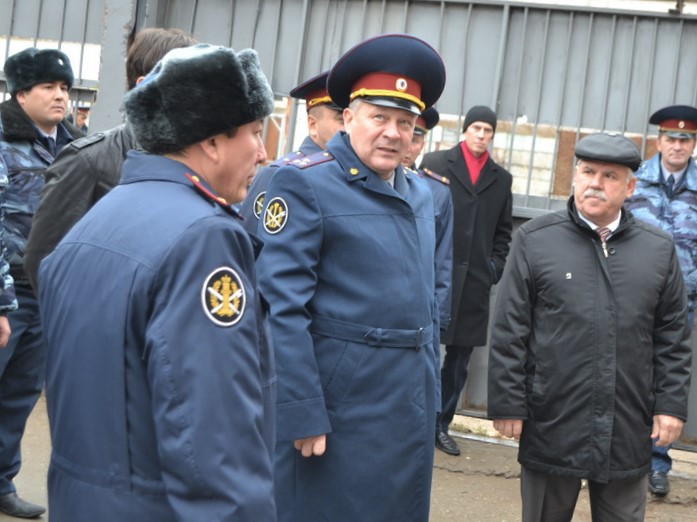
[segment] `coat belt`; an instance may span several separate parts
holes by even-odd
[[[313,316],[310,331],[315,334],[347,341],[360,343],[375,347],[398,348],[410,348],[418,350],[423,346],[432,342],[433,324],[417,329],[390,329],[358,324],[331,318],[317,316]]]

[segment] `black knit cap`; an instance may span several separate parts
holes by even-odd
[[[486,106],[478,105],[480,106],[474,106],[467,112],[464,123],[462,132],[464,133],[471,124],[478,121],[484,122],[490,124],[495,132],[497,123],[497,118],[496,113]]]
[[[35,85],[46,82],[64,81],[70,89],[74,81],[74,76],[68,56],[58,49],[41,49],[30,47],[8,57],[4,65],[4,72],[9,92],[13,97],[18,91],[30,89]]]

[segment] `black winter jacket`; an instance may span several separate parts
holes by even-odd
[[[607,257],[596,234],[579,217],[571,197],[568,209],[536,218],[521,226],[514,235],[511,252],[499,287],[490,348],[489,371],[488,414],[491,419],[524,419],[518,462],[531,469],[549,474],[585,478],[599,482],[638,477],[650,471],[652,416],[662,413],[686,420],[691,358],[685,289],[673,243],[667,233],[635,219],[624,210],[620,225],[607,242]]]
[[[77,140],[64,148],[54,162],[45,172],[46,184],[41,194],[39,205],[33,219],[32,229],[27,243],[24,261],[24,267],[31,286],[38,292],[37,277],[40,261],[52,251],[77,221],[81,219],[93,205],[120,181],[123,162],[128,151],[137,147],[136,141],[126,123],[118,127]]]

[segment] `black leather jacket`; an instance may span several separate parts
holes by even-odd
[[[42,192],[38,208],[34,216],[24,258],[24,267],[31,286],[38,292],[37,277],[40,261],[52,251],[71,228],[95,203],[120,181],[122,164],[128,151],[137,147],[135,139],[126,123],[118,127],[77,140],[64,148],[45,174],[46,184]]]

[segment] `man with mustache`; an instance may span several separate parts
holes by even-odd
[[[571,521],[582,480],[587,478],[593,521],[644,521],[647,480],[651,462],[651,437],[666,445],[679,438],[687,413],[691,358],[685,289],[671,235],[636,219],[622,207],[624,200],[633,193],[636,180],[632,175],[642,161],[635,143],[621,136],[598,133],[577,142],[573,193],[566,210],[550,213],[525,223],[514,234],[509,259],[500,285],[492,331],[488,386],[488,414],[500,434],[520,440],[518,459],[521,465],[522,522]]]
[[[42,390],[44,378],[44,349],[38,303],[23,268],[25,247],[44,182],[45,171],[63,147],[84,134],[66,120],[69,93],[74,77],[68,56],[58,49],[39,49],[31,47],[11,56],[4,63],[4,71],[11,98],[0,105],[0,183],[7,186],[0,211],[4,216],[3,231],[7,249],[5,256],[15,285],[7,287],[0,297],[0,346],[6,346],[0,352],[0,512],[19,517],[30,518],[44,513],[44,508],[27,502],[17,496],[13,480],[21,468],[20,442],[28,418]]]
[[[425,181],[399,164],[410,145],[417,115],[438,100],[445,83],[445,68],[439,55],[429,44],[411,35],[395,34],[371,38],[344,53],[329,73],[327,88],[332,100],[342,108],[346,131],[334,134],[323,151],[280,167],[270,180],[258,233],[264,244],[258,262],[260,288],[270,307],[270,322],[277,363],[278,385],[275,481],[278,520],[302,522],[324,520],[339,522],[403,520],[426,522],[428,518],[434,447],[434,427],[438,396],[438,319],[435,298],[435,214],[432,195]]]
[[[688,325],[691,329],[697,300],[697,203],[697,164],[693,158],[697,133],[697,108],[684,105],[675,105],[662,108],[651,115],[649,122],[658,126],[657,153],[644,163],[636,175],[637,182],[634,193],[625,204],[635,217],[660,228],[670,234],[674,240],[687,291],[689,312]],[[658,496],[668,495],[670,485],[667,476],[673,464],[668,452],[670,446],[660,445],[654,440],[652,466],[648,485],[649,491]]]

